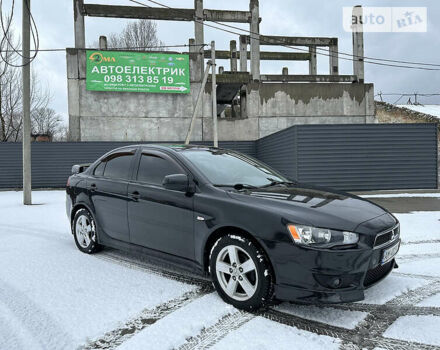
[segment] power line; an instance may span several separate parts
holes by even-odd
[[[126,47],[111,47],[110,50],[140,50],[142,49],[147,50],[158,49],[173,48],[196,47],[203,47],[210,46],[207,44],[177,44],[175,45],[166,45],[148,46]],[[45,49],[39,48],[38,52],[65,52],[67,48],[51,48]],[[100,50],[102,49],[96,48],[74,48],[80,50]],[[12,52],[16,52],[16,51],[20,52],[22,50],[0,50],[0,53]],[[36,50],[31,48],[30,52],[38,51]]]
[[[364,56],[364,62],[375,65],[386,66],[400,68],[421,70],[434,71],[440,71],[440,69],[412,66],[406,66],[394,64],[377,62],[372,62],[375,61],[390,62],[420,65],[435,66],[440,67],[440,64],[423,63],[406,61],[401,61],[395,60],[374,58],[370,57]],[[211,21],[219,25],[242,31],[250,34],[259,36],[261,34],[254,32],[239,27],[228,24],[222,23],[215,21]],[[195,21],[209,27],[227,32],[233,34],[238,35],[242,35],[236,32],[217,27],[206,23],[202,20],[195,19]],[[343,55],[353,57],[351,58],[340,57],[340,59],[351,61],[361,57],[355,55],[337,51],[337,53]],[[280,46],[300,51],[308,52],[308,50],[302,49],[289,45],[283,44],[281,40],[277,40],[280,42]],[[165,8],[172,9],[171,7],[154,0],[145,0],[147,1],[163,7]],[[128,0],[130,1],[139,4],[143,6],[150,7],[150,6],[140,1],[134,0]],[[317,52],[318,55],[327,56],[331,56],[330,54],[325,52],[323,53]],[[260,38],[260,42],[263,41],[263,46],[265,41]],[[179,11],[179,9],[173,8],[175,11]],[[321,48],[316,48],[320,50],[326,50]]]
[[[10,29],[14,14],[15,4],[15,0],[12,1],[11,7],[11,11],[7,22],[7,26],[5,27],[3,16],[3,0],[0,0],[0,20],[3,37],[0,43],[1,48],[4,44],[6,39],[7,46],[12,48],[12,50],[0,50],[0,56],[3,61],[6,65],[11,66],[17,68],[23,67],[23,64],[16,64],[11,60],[3,55],[4,52],[13,52],[19,56],[23,58],[25,57],[21,54],[21,50],[17,50],[14,45],[10,40]],[[30,30],[35,49],[33,50],[34,54],[30,57],[28,62],[26,65],[30,64],[36,57],[39,51],[39,36],[38,29],[35,22],[34,18],[30,10],[28,3],[26,1],[27,10],[29,11],[31,23]]]
[[[380,96],[412,96],[416,95],[418,96],[427,97],[440,96],[440,93],[427,94],[413,93],[378,93],[380,94],[376,94],[375,97]]]

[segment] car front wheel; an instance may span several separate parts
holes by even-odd
[[[229,303],[240,309],[251,311],[258,309],[267,305],[271,300],[273,292],[273,280],[270,265],[262,251],[258,248],[248,239],[239,235],[230,234],[220,238],[214,245],[210,254],[210,271],[215,288],[224,301]]]

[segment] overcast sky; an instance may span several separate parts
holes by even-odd
[[[420,0],[416,1],[398,0],[359,0],[355,1],[345,0],[260,0],[261,33],[269,35],[339,37],[339,52],[352,53],[352,42],[351,33],[344,32],[342,21],[342,7],[360,4],[364,6],[423,6],[428,8],[428,33],[365,33],[365,56],[440,64],[440,0]],[[74,46],[72,0],[40,0],[32,2],[32,11],[39,30],[41,48],[65,48]],[[375,83],[375,92],[394,93],[440,93],[440,71],[424,71],[384,67],[366,64],[365,82]],[[49,87],[53,97],[51,106],[67,120],[67,89],[65,52],[40,52],[33,66],[43,84]],[[190,22],[172,22],[160,21],[158,25],[158,37],[168,45],[188,43],[188,38],[194,37],[194,24]],[[107,18],[86,18],[86,41],[90,46],[99,36],[120,31],[127,21]],[[262,73],[280,73],[283,66],[288,66],[290,74],[308,74],[308,65],[304,63],[272,62],[262,64]],[[205,43],[215,39],[217,49],[229,49],[229,41],[239,37],[220,31],[205,27]],[[205,8],[220,9],[248,10],[248,0],[205,0]],[[160,0],[164,4],[175,7],[189,8],[193,6],[193,0]],[[88,3],[135,5],[128,0],[84,0]],[[318,57],[318,74],[328,74],[328,56]],[[353,74],[352,62],[340,60],[340,74]],[[21,32],[21,6],[17,3],[14,27],[17,34]],[[420,98],[421,103],[440,103],[440,97]],[[3,11],[7,12],[10,2],[3,1]],[[388,102],[394,102],[399,96],[387,98]],[[228,61],[220,62],[228,71]],[[403,98],[399,103],[406,103],[408,98]],[[275,47],[263,47],[263,49],[275,49]],[[248,29],[247,24],[241,27]]]

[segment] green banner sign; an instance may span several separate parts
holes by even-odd
[[[137,52],[103,51],[87,50],[86,89],[93,91],[147,92],[152,93],[190,93],[189,55],[180,54],[154,53]]]

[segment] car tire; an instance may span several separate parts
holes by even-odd
[[[97,231],[95,221],[93,217],[89,211],[85,209],[79,209],[75,214],[74,218],[72,222],[72,231],[77,248],[81,251],[88,254],[92,254],[98,252],[103,247],[97,243]]]
[[[239,309],[247,311],[254,311],[266,306],[271,302],[273,295],[273,273],[269,262],[264,253],[252,242],[247,238],[237,234],[228,234],[218,239],[211,249],[209,260],[209,269],[213,282],[215,288],[223,300]]]

